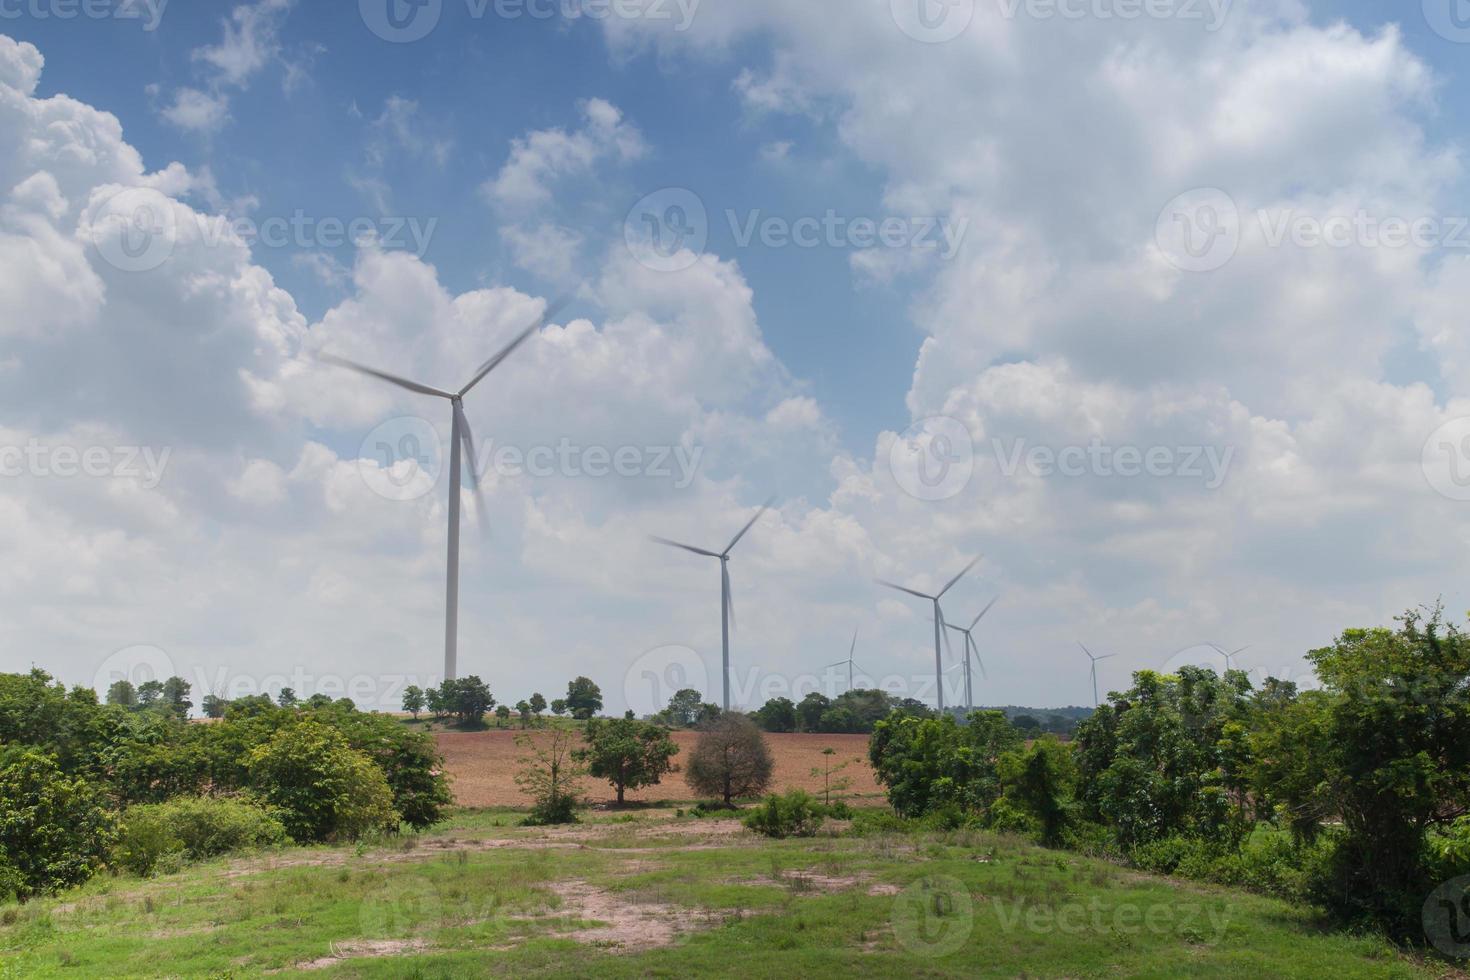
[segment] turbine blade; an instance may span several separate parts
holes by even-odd
[[[824,669],[829,669],[833,667],[842,666],[846,666],[849,662],[845,660],[829,664],[824,666]]]
[[[366,366],[326,352],[317,353],[317,359],[331,365],[341,367],[385,381],[412,392],[450,399],[454,398],[450,393]]]
[[[978,646],[971,641],[971,652],[980,670],[983,679],[988,680],[988,675],[983,661],[978,652]]]
[[[731,587],[728,566],[722,562],[722,587],[726,604],[729,614],[729,624],[732,631],[736,629],[736,621],[735,608],[733,600],[733,592]]]
[[[1090,659],[1095,663],[1097,659],[1086,646],[1079,641],[1078,645],[1079,645]]]
[[[1116,654],[1109,654],[1105,655],[1099,656],[1095,659],[1100,662],[1104,660],[1111,659],[1117,656]]]
[[[698,555],[715,558],[722,557],[714,552],[661,537],[649,535],[650,540],[667,546],[676,548],[691,552]]]
[[[480,367],[469,383],[462,388],[458,394],[462,397],[467,394],[491,372],[512,354],[527,340],[538,331],[558,312],[566,305],[569,297],[564,295],[552,301],[546,308],[542,315],[519,333],[503,348]]]
[[[754,525],[764,513],[768,511],[774,503],[775,498],[773,497],[767,500],[756,514],[741,530],[731,541],[725,550],[725,554],[729,554],[738,543]]]
[[[849,654],[849,662],[851,662],[852,657],[855,652],[855,647],[858,636],[858,630],[855,628]]]
[[[917,591],[895,583],[880,579],[875,579],[876,583],[926,600],[933,601],[935,597]]]
[[[949,629],[946,628],[948,625],[944,618],[942,611],[936,602],[936,614],[938,617],[941,628],[945,649],[950,658],[953,659],[952,645],[949,636]]]
[[[976,556],[969,564],[948,582],[944,588],[939,592],[938,597],[942,597],[981,560],[981,556]]]
[[[973,630],[988,612],[1001,597],[997,596],[976,616],[969,629]]]
[[[472,429],[460,402],[456,400],[454,404],[454,420],[457,434],[461,440],[472,477],[472,484],[478,521],[482,534],[488,531],[487,515],[481,487],[481,474],[477,459]],[[452,492],[460,492],[460,488],[452,488]],[[462,474],[460,483],[464,482]]]

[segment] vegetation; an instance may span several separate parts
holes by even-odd
[[[767,837],[778,838],[814,836],[820,828],[826,814],[826,808],[808,793],[799,789],[793,789],[783,794],[771,794],[759,805],[751,810],[743,819],[744,826],[753,831]]]
[[[658,784],[663,776],[677,769],[672,758],[680,751],[665,728],[652,724],[628,719],[606,720],[593,719],[587,723],[584,732],[586,747],[575,751],[576,760],[586,763],[590,776],[609,781],[616,791],[618,804],[624,803],[626,790]]]
[[[774,762],[763,735],[747,717],[730,712],[710,723],[702,732],[686,768],[686,781],[697,793],[721,799],[728,807],[735,799],[758,795],[769,787],[774,768]]]
[[[533,801],[531,812],[524,822],[529,825],[554,825],[577,822],[576,811],[582,800],[581,780],[586,774],[586,768],[576,755],[574,734],[563,729],[553,728],[548,739],[539,744],[529,736],[517,736],[517,744],[529,750],[531,754],[520,759],[521,767],[516,776],[516,783]]]
[[[817,692],[808,693],[799,704],[784,697],[773,698],[750,715],[761,729],[770,732],[798,732],[836,734],[869,734],[878,723],[896,711],[921,717],[933,714],[928,707],[913,699],[902,699],[878,690],[851,690],[831,699]]]
[[[290,839],[278,810],[245,798],[181,797],[166,803],[141,805],[129,809],[124,820],[116,850],[115,863],[121,868],[141,876],[153,875],[157,870],[176,871],[186,861],[202,861],[219,855],[285,845]]]
[[[573,718],[580,720],[588,720],[602,709],[603,703],[600,687],[588,678],[580,676],[569,682],[565,704],[566,708],[571,712]]]
[[[305,722],[277,731],[268,742],[252,750],[247,759],[250,784],[260,798],[280,809],[285,830],[298,842],[316,842],[357,839],[370,832],[388,830],[398,822],[386,776],[365,755],[350,748],[344,736],[318,722]]]

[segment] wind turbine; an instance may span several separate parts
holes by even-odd
[[[454,680],[457,675],[457,633],[459,578],[459,534],[462,480],[461,450],[468,457],[474,480],[473,488],[478,512],[483,526],[484,506],[479,484],[480,473],[476,457],[473,434],[463,408],[463,398],[535,333],[565,304],[559,300],[550,305],[537,320],[522,330],[502,349],[479,367],[467,385],[455,392],[446,391],[416,382],[324,352],[318,355],[322,361],[382,380],[412,392],[447,399],[452,406],[446,594],[445,654],[445,680]]]
[[[1102,661],[1116,656],[1116,654],[1108,654],[1100,656],[1094,656],[1079,640],[1079,645],[1091,660],[1091,674],[1092,684],[1094,691],[1094,705],[1095,709],[1099,705],[1099,701],[1097,681],[1097,664]]]
[[[775,501],[772,497],[764,503],[756,514],[730,542],[722,552],[716,552],[656,536],[650,536],[655,542],[703,556],[718,559],[721,563],[722,607],[722,636],[723,710],[728,711],[730,707],[730,630],[734,620],[733,602],[728,569],[728,562],[732,550]]]
[[[1234,658],[1249,648],[1249,645],[1227,652],[1223,647],[1216,643],[1211,642],[1207,644],[1221,654],[1225,661],[1227,671],[1235,669],[1234,662]]]
[[[827,665],[827,669],[834,667],[845,665],[848,667],[849,677],[849,691],[854,690],[854,677],[853,673],[854,663],[853,657],[858,631],[859,630],[855,629],[849,653],[849,657],[846,660]]]
[[[891,582],[880,579],[876,580],[878,584],[933,602],[934,614],[935,674],[936,681],[938,710],[943,714],[944,708],[943,681],[942,675],[941,636],[947,644],[947,634],[943,628],[945,623],[940,605],[940,599],[966,574],[980,561],[979,555],[955,576],[934,596]]]
[[[965,653],[964,657],[966,702],[968,711],[974,711],[974,702],[972,692],[972,681],[970,669],[970,657],[973,653],[974,658],[979,667],[983,677],[988,680],[983,661],[978,654],[978,648],[973,639],[972,633],[980,621],[1000,598],[996,597],[979,613],[968,627],[961,627],[946,623],[948,628],[964,635],[965,639]]]

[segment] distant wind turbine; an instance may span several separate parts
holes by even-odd
[[[853,655],[855,652],[855,646],[859,631],[855,629],[850,647],[849,656],[846,660],[827,665],[827,669],[834,667],[845,665],[848,667],[849,679],[849,691],[854,690],[854,676],[853,672],[854,664]]]
[[[1211,642],[1207,644],[1220,653],[1225,661],[1227,670],[1235,670],[1234,660],[1239,654],[1250,648],[1249,645],[1227,652],[1221,645]]]
[[[978,555],[944,586],[937,594],[931,595],[891,582],[880,579],[876,580],[878,584],[933,602],[934,613],[935,677],[936,681],[938,710],[942,713],[944,709],[943,680],[943,670],[941,652],[941,636],[947,644],[947,634],[944,629],[945,622],[939,600],[966,574],[980,561]]]
[[[1102,661],[1113,658],[1117,654],[1110,654],[1099,656],[1095,656],[1079,640],[1079,645],[1087,655],[1091,661],[1091,676],[1094,693],[1094,707],[1096,708],[1099,704],[1097,673],[1097,664]]]
[[[730,632],[734,618],[733,602],[728,567],[729,558],[733,549],[775,501],[772,497],[766,501],[755,515],[730,542],[722,552],[716,552],[656,536],[651,536],[655,542],[699,555],[719,559],[721,566],[722,608],[722,636],[723,710],[728,711],[730,707]]]
[[[536,321],[523,329],[502,349],[478,368],[469,382],[456,392],[442,390],[359,364],[325,352],[318,355],[323,362],[355,371],[387,382],[412,392],[446,399],[451,403],[452,413],[449,494],[449,517],[446,588],[445,679],[452,680],[457,677],[457,634],[459,575],[459,534],[462,481],[461,451],[467,454],[474,479],[473,488],[478,512],[483,526],[484,507],[479,485],[480,473],[476,458],[473,434],[463,408],[463,398],[545,324],[565,303],[559,300],[551,304]]]
[[[970,669],[970,658],[972,654],[984,678],[989,679],[972,634],[979,622],[991,609],[999,597],[995,598],[979,613],[967,628],[945,623],[948,628],[962,634],[965,638],[965,650],[963,663],[965,670],[965,690],[967,711],[973,711],[975,707],[972,690],[972,681]]]

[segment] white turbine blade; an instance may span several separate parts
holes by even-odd
[[[774,503],[775,497],[768,499],[762,506],[756,514],[741,530],[731,541],[725,550],[725,554],[729,554],[738,543],[754,525],[771,507]]]
[[[972,631],[1001,597],[997,596],[976,616],[969,628]]]
[[[855,628],[849,654],[849,662],[851,662],[852,657],[855,652],[855,647],[858,636],[858,630]]]
[[[472,475],[472,484],[478,520],[482,534],[488,532],[488,520],[481,487],[481,474],[478,464],[472,430],[460,402],[456,400],[454,404],[455,428],[464,448],[464,452]],[[459,493],[461,488],[451,488],[451,492]]]
[[[449,399],[454,398],[450,393],[372,368],[354,362],[323,351],[316,356],[318,360],[331,365],[341,367],[382,380],[413,392]]]
[[[540,317],[524,329],[506,346],[481,366],[468,384],[458,392],[461,397],[468,393],[486,376],[497,367],[534,334],[538,331],[566,304],[568,297],[564,296],[555,300],[548,306]]]
[[[1096,660],[1100,662],[1109,659],[1111,659],[1117,656],[1117,654],[1107,654],[1096,657]]]
[[[1083,644],[1079,641],[1078,645],[1083,649],[1084,653],[1095,663],[1098,658],[1094,656],[1088,648]]]
[[[981,556],[976,556],[970,563],[948,582],[938,595],[940,599],[981,560]]]
[[[988,674],[982,659],[978,652],[978,647],[974,645],[972,640],[967,636],[967,640],[970,640],[971,647],[970,651],[979,667],[983,679],[988,680]]]
[[[926,600],[933,601],[935,597],[917,591],[895,583],[880,579],[875,579],[876,583]]]
[[[715,558],[721,557],[719,554],[714,552],[661,537],[651,535],[649,540],[668,546],[684,550],[698,555]]]
[[[824,669],[828,669],[839,666],[846,666],[850,661],[845,660],[837,662],[831,664],[825,665]]]
[[[949,636],[949,630],[946,628],[948,625],[938,604],[936,602],[936,615],[938,616],[945,649],[951,659],[953,658],[952,645]]]

